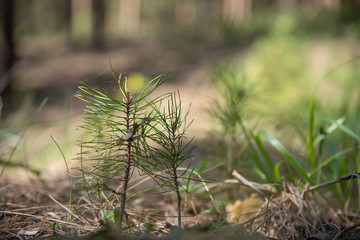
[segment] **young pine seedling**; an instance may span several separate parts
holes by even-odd
[[[180,97],[176,98],[173,94],[165,94],[150,100],[148,96],[166,81],[162,74],[149,82],[139,94],[130,93],[127,87],[127,80],[123,81],[120,75],[113,71],[113,75],[117,80],[122,99],[118,99],[98,90],[92,88],[84,83],[80,87],[76,96],[87,103],[82,127],[89,135],[86,140],[82,140],[80,157],[84,188],[90,197],[97,196],[100,212],[104,215],[110,211],[112,220],[122,229],[124,224],[126,202],[129,182],[132,176],[132,172],[136,168],[147,174],[157,181],[163,187],[168,186],[177,193],[179,214],[179,226],[181,226],[181,209],[180,180],[186,171],[179,174],[178,169],[181,164],[192,156],[193,147],[186,143],[185,131],[187,127],[186,122],[187,113],[183,115]],[[168,100],[167,108],[160,109],[161,103]]]
[[[187,142],[186,131],[191,123],[187,124],[186,121],[189,111],[183,113],[183,109],[179,93],[177,95],[174,93],[168,100],[167,104],[163,108],[153,105],[153,109],[155,113],[157,125],[153,128],[154,133],[148,137],[152,140],[151,145],[148,145],[149,141],[144,142],[145,150],[143,156],[146,156],[146,162],[147,164],[145,169],[146,173],[158,182],[160,186],[169,188],[177,194],[178,225],[181,229],[181,203],[182,199],[180,191],[181,184],[180,180],[183,178],[190,166],[180,172],[178,169],[185,161],[191,158],[195,147],[190,145],[193,139]]]

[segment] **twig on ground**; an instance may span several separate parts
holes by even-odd
[[[340,177],[334,180],[329,181],[316,185],[308,187],[308,189],[305,189],[306,192],[311,191],[317,190],[318,189],[324,187],[340,182],[348,180],[351,180],[355,178],[359,178],[360,180],[360,173],[350,173],[350,174]]]
[[[243,177],[240,173],[235,170],[233,170],[232,175],[237,179],[235,180],[231,179],[229,180],[225,180],[225,183],[240,183],[247,186],[251,188],[257,192],[263,195],[265,194],[261,191],[273,192],[275,186],[278,186],[275,184],[260,184],[255,182],[249,181]]]

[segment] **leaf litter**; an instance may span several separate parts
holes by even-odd
[[[91,200],[82,191],[77,191],[72,209],[68,209],[69,201],[69,188],[64,180],[52,180],[46,181],[34,176],[25,182],[8,181],[4,179],[1,183],[0,206],[0,233],[1,239],[96,239],[101,236],[105,239],[270,239],[315,239],[326,240],[359,239],[360,233],[359,214],[337,209],[325,208],[317,196],[317,189],[341,181],[357,179],[359,174],[353,174],[316,186],[301,188],[291,183],[283,182],[282,186],[276,186],[251,182],[242,177],[238,172],[233,171],[234,179],[228,180],[217,185],[219,186],[231,183],[244,185],[254,191],[249,198],[242,199],[226,207],[226,212],[219,209],[208,216],[200,213],[212,207],[214,203],[210,199],[192,194],[184,218],[185,230],[179,230],[176,226],[176,216],[175,195],[170,193],[141,194],[129,204],[127,211],[127,235],[121,234],[104,222]]]

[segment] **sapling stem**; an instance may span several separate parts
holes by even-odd
[[[178,227],[180,228],[182,227],[181,218],[181,205],[182,199],[179,188],[180,187],[178,181],[176,173],[176,170],[174,169],[174,182],[175,188],[174,186],[177,196],[177,201],[178,217]]]
[[[130,176],[132,157],[131,150],[132,152],[132,138],[128,138],[130,139],[127,139],[126,148],[127,149],[126,156],[126,165],[125,172],[123,189],[121,192],[120,212],[119,217],[118,224],[120,229],[122,229],[123,220],[125,215],[125,209],[127,193],[127,189],[130,178]],[[129,97],[129,93],[128,95],[127,93],[125,105],[126,104],[125,120],[126,124],[126,132],[130,134],[130,109],[131,105],[132,97]]]

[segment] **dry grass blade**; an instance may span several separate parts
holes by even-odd
[[[0,229],[0,232],[2,232],[14,237],[15,238],[17,238],[21,240],[24,239],[19,236],[9,231],[7,231]]]
[[[214,203],[214,199],[211,193],[210,192],[210,188],[209,190],[208,186],[202,177],[198,172],[194,170],[193,173],[199,178],[205,189],[209,195],[209,196],[212,202],[213,201]],[[187,169],[185,168],[181,168],[181,167],[177,169],[185,171]]]
[[[83,223],[85,222],[78,217],[70,210],[62,204],[55,199],[54,197],[49,194],[48,193],[49,198],[59,205],[68,212],[74,217]]]
[[[351,230],[360,226],[360,223],[359,223],[357,224],[356,224],[347,228],[346,228],[343,230],[338,232],[332,239],[333,240],[339,240],[341,236],[345,234],[347,232]]]
[[[274,188],[274,185],[268,184],[262,184],[249,181],[239,173],[233,170],[233,175],[236,179],[225,181],[228,183],[236,183],[244,185],[263,195],[267,199],[259,210],[251,217],[245,221],[239,222],[236,224],[256,224],[254,230],[259,231],[268,236],[278,239],[297,239],[300,237],[322,237],[326,236],[326,239],[334,239],[338,240],[342,236],[349,231],[360,225],[356,224],[339,232],[338,216],[336,213],[336,209],[330,208],[325,212],[320,210],[319,203],[312,192],[320,188],[344,181],[360,177],[360,173],[354,173],[314,186],[302,188],[292,183],[284,181],[281,190]],[[265,195],[265,191],[273,193],[271,198]],[[329,221],[333,224],[329,231]],[[325,239],[323,238],[315,238],[318,239]]]
[[[0,213],[5,214],[19,215],[24,216],[30,217],[38,219],[43,219],[43,216],[38,216],[30,214],[20,213],[21,212],[4,211],[0,211]],[[46,218],[47,221],[50,221],[59,223],[68,224],[66,225],[80,226],[80,225],[73,223],[52,218]]]

